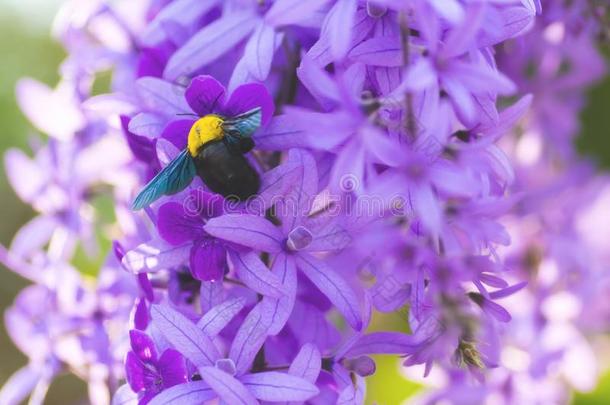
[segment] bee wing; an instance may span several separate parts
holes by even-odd
[[[231,142],[235,142],[242,138],[246,138],[251,137],[254,132],[260,127],[262,120],[262,111],[260,107],[255,108],[237,116],[226,120],[223,123],[223,129],[230,143]]]
[[[132,205],[133,210],[139,210],[151,204],[163,195],[170,195],[175,194],[183,190],[190,184],[196,173],[195,165],[187,149],[185,149],[152,179],[137,196]]]

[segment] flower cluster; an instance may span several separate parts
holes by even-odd
[[[610,288],[603,209],[610,187],[572,147],[585,89],[607,69],[596,47],[609,11],[595,1],[483,0],[165,0],[66,2],[53,29],[68,51],[60,84],[53,90],[27,78],[18,85],[19,106],[49,142],[33,144],[34,159],[15,149],[5,155],[6,171],[17,194],[39,214],[18,232],[9,250],[0,250],[2,263],[35,283],[21,292],[6,318],[9,334],[31,361],[0,390],[0,403],[15,404],[31,394],[32,403],[40,403],[52,378],[66,369],[87,381],[91,404],[197,404],[216,399],[229,404],[283,403],[362,404],[366,400],[366,378],[376,372],[375,354],[399,356],[407,374],[431,386],[420,394],[423,404],[445,399],[458,403],[480,403],[499,396],[509,403],[562,402],[570,391],[557,382],[557,368],[578,390],[592,387],[598,377],[589,338],[610,325],[610,312],[604,300]],[[131,210],[135,196],[147,181],[156,181],[189,152],[197,160],[216,141],[194,147],[191,135],[213,130],[208,117],[229,124],[225,138],[252,129],[238,118],[259,113],[251,139],[205,155],[211,165],[187,166],[189,183],[174,184],[142,211]],[[80,248],[94,257],[100,237],[113,243],[97,276],[82,275],[71,263]],[[227,198],[212,192],[241,174],[239,186],[257,191],[251,198]],[[403,331],[386,330],[373,320],[378,313],[399,314]],[[94,82],[105,71],[113,72],[108,92],[94,95]],[[111,196],[113,219],[107,222],[98,199]]]

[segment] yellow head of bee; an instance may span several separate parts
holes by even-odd
[[[203,117],[196,121],[190,130],[187,143],[188,149],[191,156],[195,157],[203,145],[211,141],[223,139],[223,130],[222,126],[223,122],[222,118],[214,114],[210,114]]]

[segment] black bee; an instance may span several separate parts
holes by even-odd
[[[256,194],[260,187],[260,177],[244,155],[254,147],[254,142],[250,136],[260,127],[262,114],[259,107],[235,117],[228,118],[213,114],[206,115],[195,122],[188,135],[187,147],[149,182],[134,200],[132,209],[138,210],[149,205],[162,196],[176,194],[188,186],[197,174],[211,190],[230,199],[242,201]]]

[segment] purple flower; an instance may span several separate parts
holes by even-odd
[[[190,84],[185,93],[186,100],[194,113],[201,116],[213,113],[231,117],[235,116],[248,111],[256,107],[260,107],[262,111],[262,126],[266,125],[271,118],[274,112],[274,105],[273,100],[264,86],[257,83],[252,83],[244,84],[238,87],[227,96],[226,89],[215,78],[208,76],[198,76],[193,79]],[[169,133],[165,135],[171,139],[175,136],[180,136],[174,133]],[[187,134],[181,134],[183,137]]]
[[[214,281],[221,280],[224,275],[226,264],[226,250],[222,243],[209,235],[204,230],[204,226],[207,220],[223,214],[223,205],[224,199],[219,195],[214,195],[195,189],[191,194],[192,200],[198,202],[192,207],[175,202],[168,202],[159,207],[157,222],[158,231],[161,237],[171,244],[177,246],[187,243],[192,243],[189,260],[191,273],[196,279],[206,281]]]
[[[285,282],[282,286],[286,296],[277,300],[272,299],[263,301],[271,307],[274,315],[272,330],[276,333],[281,330],[290,315],[296,292],[296,270],[299,269],[337,308],[353,328],[359,330],[362,326],[359,304],[355,293],[346,281],[323,262],[308,252],[332,251],[340,249],[349,243],[349,234],[338,225],[334,228],[324,226],[318,235],[307,218],[318,190],[318,179],[314,161],[311,155],[303,151],[293,150],[289,159],[299,166],[301,175],[291,192],[277,204],[276,211],[282,227],[277,227],[262,217],[245,214],[228,214],[209,220],[204,228],[209,235],[258,250],[275,254],[275,264],[272,273]],[[239,252],[232,257],[239,263],[244,263],[244,255]],[[249,253],[246,258],[254,257]]]
[[[199,401],[218,397],[230,403],[257,403],[256,398],[263,400],[274,401],[290,399],[305,400],[315,395],[318,391],[311,382],[296,376],[272,371],[252,374],[246,373],[266,337],[266,322],[263,318],[270,319],[262,313],[260,303],[250,312],[234,339],[227,359],[221,358],[211,339],[223,329],[243,306],[243,300],[232,300],[214,307],[195,324],[179,313],[162,306],[153,306],[153,320],[161,329],[165,337],[197,367],[197,380],[164,391],[153,403],[166,403],[172,399],[185,396],[193,396]]]
[[[284,37],[284,28],[291,26],[316,26],[314,18],[317,11],[329,0],[313,0],[305,3],[293,0],[279,0],[270,5],[245,4],[232,1],[229,11],[194,34],[170,59],[163,74],[167,79],[172,80],[191,75],[212,64],[230,52],[244,42],[242,57],[237,61],[231,80],[231,89],[239,84],[251,81],[263,81],[268,77],[276,50],[280,45]]]
[[[187,374],[186,365],[183,357],[180,353],[173,349],[167,349],[158,357],[154,342],[144,333],[137,330],[131,330],[129,334],[131,345],[131,351],[127,353],[125,364],[127,381],[133,391],[140,394],[139,404],[147,404],[156,395],[163,390],[187,381]]]
[[[150,77],[139,79],[137,83],[144,111],[132,118],[129,124],[129,131],[136,135],[154,138],[160,136],[170,141],[179,149],[184,149],[187,136],[196,119],[176,119],[178,115],[194,115],[199,117],[213,113],[226,116],[235,116],[257,107],[262,109],[262,125],[268,123],[274,111],[273,101],[263,85],[256,83],[249,83],[238,87],[228,96],[225,87],[211,76],[197,76],[190,83],[186,91],[163,80]]]

